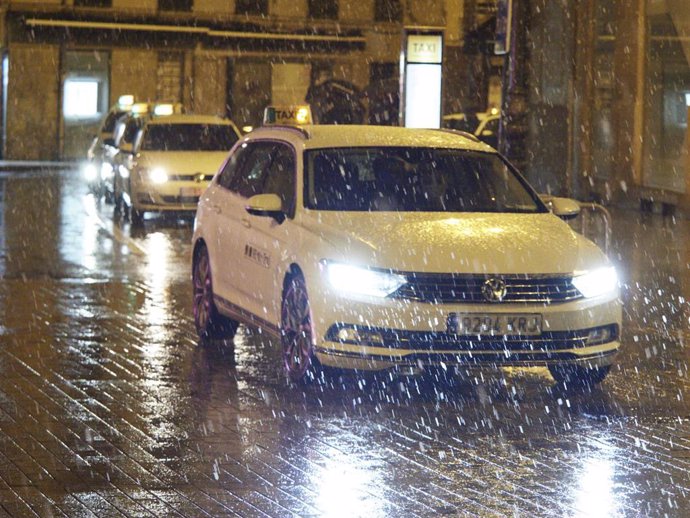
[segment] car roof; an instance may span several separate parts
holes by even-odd
[[[251,134],[253,138],[273,138],[288,131],[293,135],[301,135],[305,149],[312,149],[338,147],[413,147],[452,148],[492,152],[496,152],[471,134],[447,129],[421,129],[392,126],[344,125],[306,125],[301,127],[289,126],[265,126],[254,130]]]
[[[234,125],[231,120],[212,115],[177,114],[173,115],[155,116],[146,123],[150,125],[159,124],[217,124]]]

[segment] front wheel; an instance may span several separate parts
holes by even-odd
[[[313,350],[313,334],[311,313],[306,286],[304,279],[301,274],[295,274],[289,278],[283,295],[281,311],[281,339],[283,354],[284,368],[289,379],[294,382],[309,382],[315,380],[318,365]]]
[[[231,340],[234,336],[239,324],[235,321],[219,314],[214,302],[210,262],[206,248],[202,247],[195,255],[192,268],[193,286],[193,308],[195,325],[198,336],[203,340],[224,339]]]
[[[593,367],[587,367],[575,365],[551,365],[548,367],[552,376],[557,383],[577,387],[589,387],[594,386],[602,382],[610,372],[611,366]]]

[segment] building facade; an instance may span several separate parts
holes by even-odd
[[[401,37],[404,26],[432,26],[444,29],[443,113],[484,111],[491,106],[501,106],[503,116],[502,147],[540,190],[582,198],[624,203],[646,199],[690,207],[688,112],[690,105],[690,3],[686,0],[511,0],[186,0],[5,0],[0,6],[0,51],[2,56],[1,115],[2,158],[10,159],[70,159],[82,157],[100,120],[120,95],[131,94],[140,100],[180,101],[189,112],[228,115],[240,126],[257,126],[265,105],[303,102],[317,86],[331,80],[351,85],[361,97],[365,123],[398,124]],[[496,14],[500,5],[512,4],[514,51],[505,57],[494,55]]]
[[[303,102],[310,88],[328,79],[351,84],[362,94],[370,122],[396,125],[401,28],[406,24],[439,26],[453,9],[459,19],[461,1],[447,2],[402,3],[398,0],[362,0],[358,2],[324,0],[12,0],[0,6],[1,48],[3,59],[2,115],[3,157],[10,159],[68,159],[82,156],[102,116],[121,94],[132,94],[137,100],[161,100],[182,102],[188,112],[228,115],[240,126],[256,126],[266,105]],[[458,29],[453,30],[448,44],[459,43]]]

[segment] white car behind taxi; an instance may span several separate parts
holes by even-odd
[[[136,137],[131,153],[121,158],[114,193],[116,207],[124,206],[129,207],[132,223],[141,223],[146,212],[177,211],[194,211],[201,195],[216,171],[240,136],[239,132],[232,121],[214,116],[190,115],[171,115],[147,119]]]
[[[276,125],[255,130],[239,141],[200,199],[193,238],[193,302],[195,325],[201,338],[232,338],[239,323],[261,328],[281,342],[286,374],[293,380],[313,379],[323,366],[359,370],[392,370],[406,374],[436,367],[461,371],[463,367],[546,366],[557,382],[594,384],[604,380],[619,348],[621,309],[616,271],[602,251],[559,218],[576,215],[579,207],[572,200],[554,199],[552,213],[517,171],[494,150],[472,136],[448,130],[425,130],[388,127],[307,125],[298,127]]]

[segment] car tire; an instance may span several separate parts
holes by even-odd
[[[198,336],[202,341],[215,340],[232,340],[236,333],[239,323],[220,314],[215,305],[213,298],[212,278],[209,258],[207,249],[203,246],[196,251],[193,262],[192,270],[194,322]]]
[[[595,367],[586,367],[574,365],[550,365],[548,368],[553,378],[558,384],[562,384],[566,386],[579,387],[592,387],[597,385],[603,381],[610,372],[611,366]]]
[[[300,273],[292,274],[287,280],[283,293],[281,308],[281,340],[284,369],[288,380],[295,383],[309,383],[318,380],[321,370],[313,350],[313,336],[312,319],[305,279]]]

